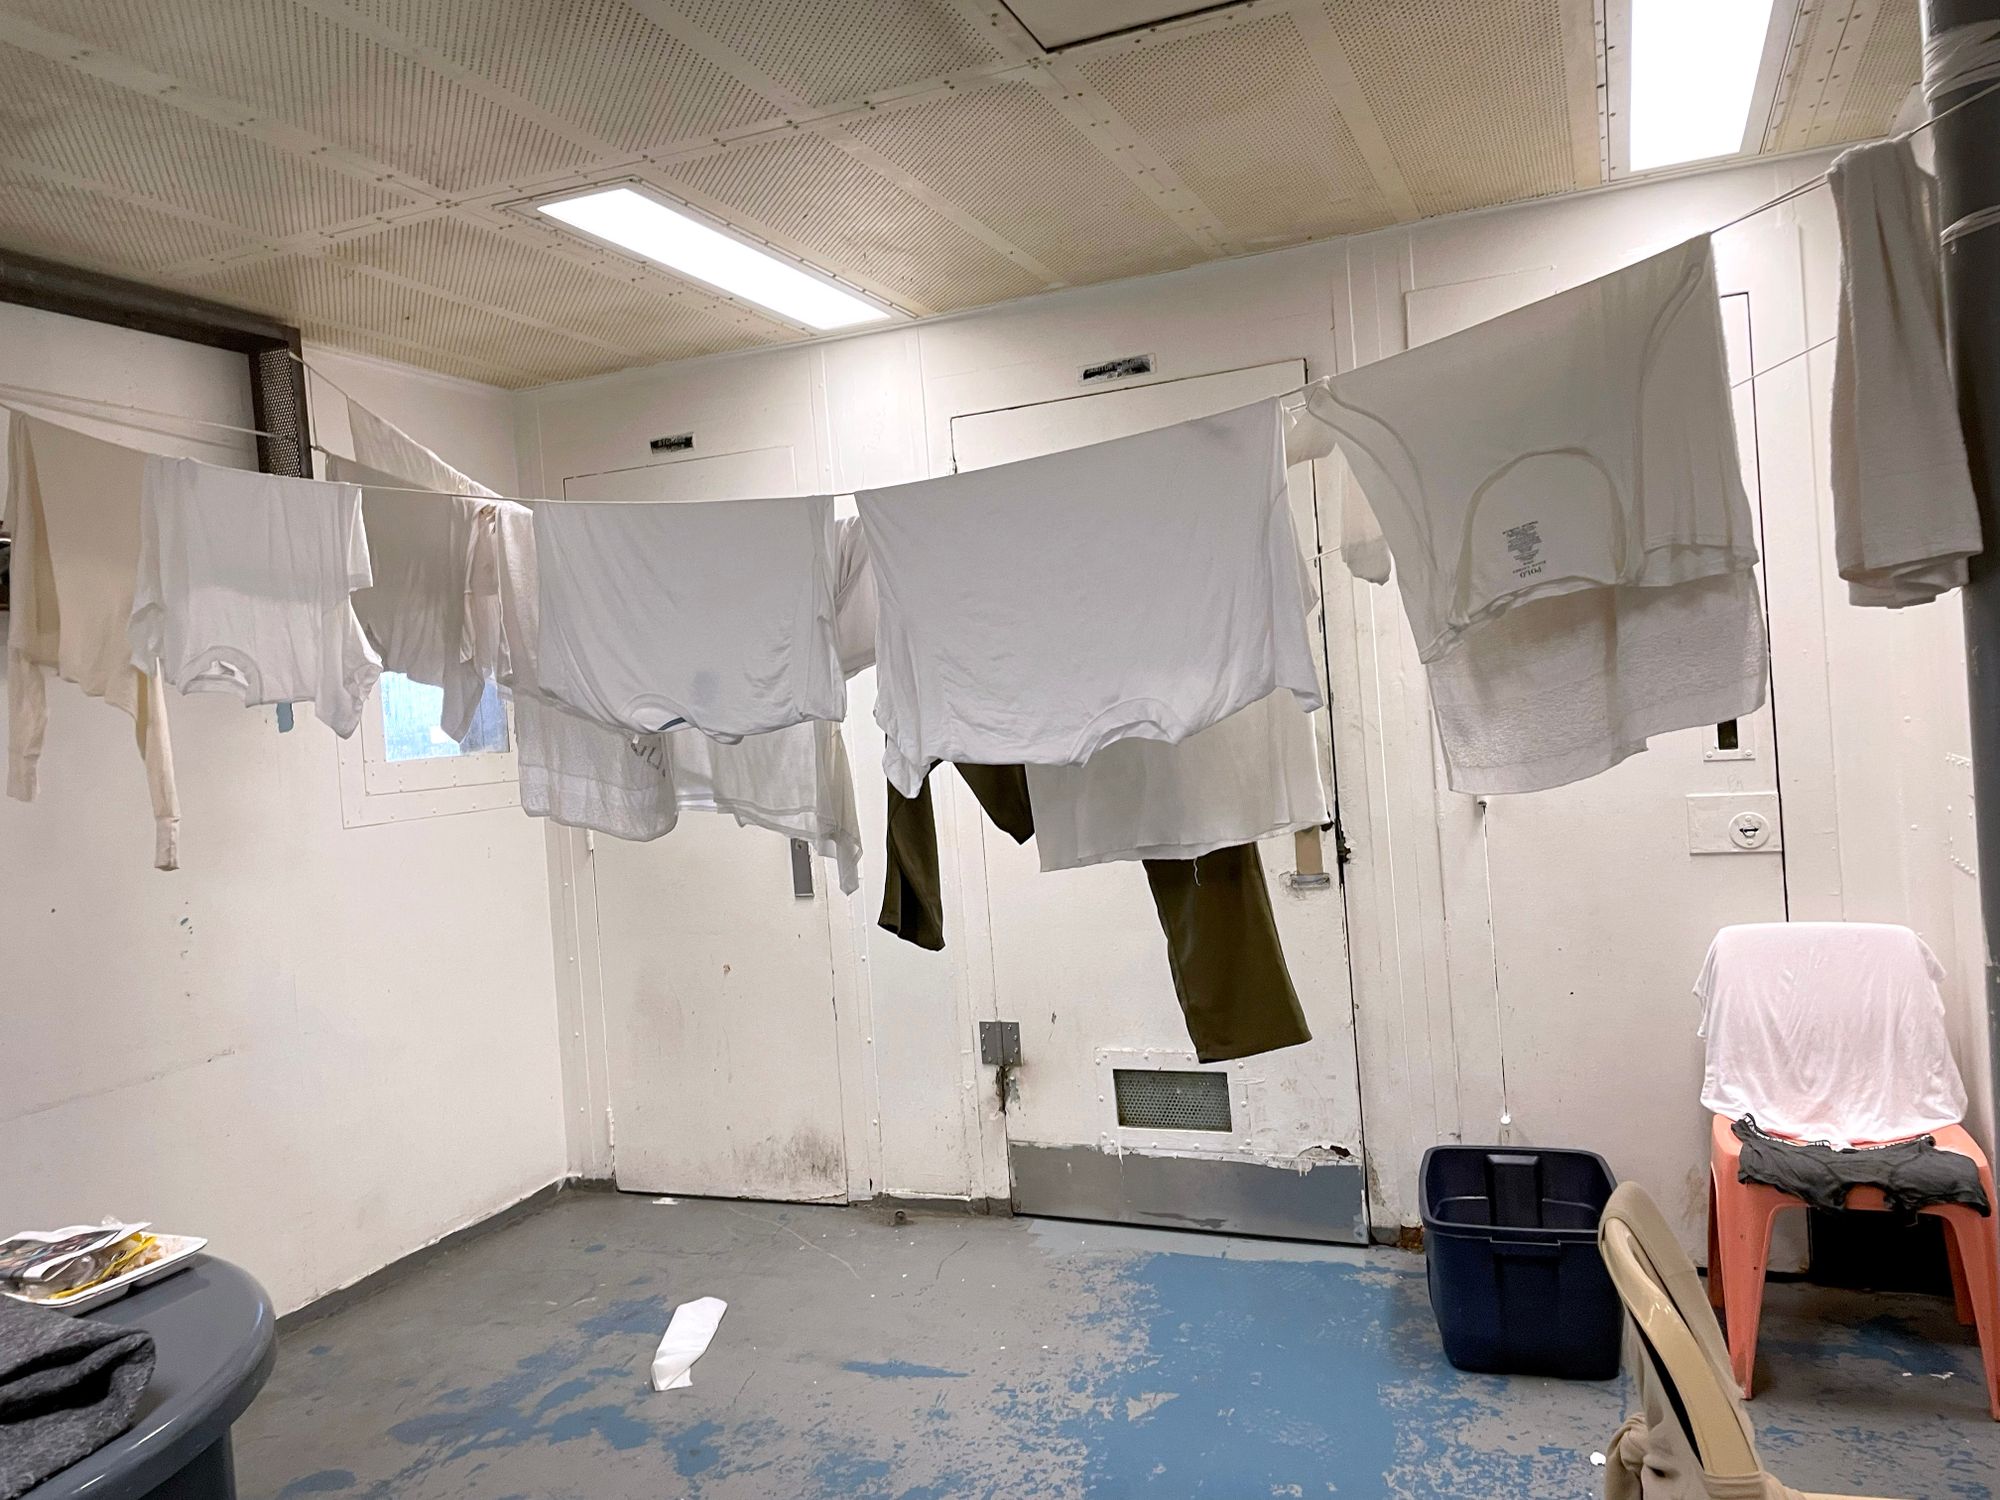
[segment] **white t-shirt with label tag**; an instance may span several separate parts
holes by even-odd
[[[1662,586],[1749,568],[1757,559],[1754,528],[1741,477],[1712,252],[1705,235],[1592,281],[1414,349],[1333,377],[1307,390],[1307,412],[1330,428],[1382,527],[1422,660],[1435,661],[1478,624],[1532,599],[1612,585]]]

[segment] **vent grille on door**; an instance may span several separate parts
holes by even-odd
[[[1229,1077],[1226,1073],[1183,1070],[1121,1069],[1113,1069],[1118,1125],[1127,1128],[1229,1132],[1233,1129]]]

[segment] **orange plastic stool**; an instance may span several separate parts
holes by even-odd
[[[1708,1296],[1723,1311],[1732,1372],[1746,1400],[1750,1398],[1772,1224],[1779,1212],[1808,1207],[1803,1199],[1769,1186],[1738,1181],[1741,1147],[1727,1118],[1712,1117],[1711,1149]],[[1991,1415],[2000,1422],[2000,1223],[1969,1206],[1948,1203],[1920,1210],[1944,1220],[1958,1319],[1977,1328]],[[2000,1208],[1988,1159],[1960,1125],[1930,1132],[1938,1146],[1972,1158],[1990,1202]],[[1879,1188],[1856,1187],[1847,1198],[1848,1208],[1886,1211],[1888,1204]]]

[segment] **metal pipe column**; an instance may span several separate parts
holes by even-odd
[[[1985,995],[1995,1098],[2000,1098],[2000,845],[2000,225],[1958,239],[1943,253],[1943,284],[1948,346],[1987,551],[1972,562],[1963,601],[1967,652],[1973,786],[1985,963]],[[1993,94],[1933,125],[1941,227],[2000,200],[2000,94]],[[1973,23],[2000,21],[2000,0],[1928,0],[1924,8],[1925,40]],[[1992,84],[1988,81],[1958,88],[1931,101],[1933,114]]]

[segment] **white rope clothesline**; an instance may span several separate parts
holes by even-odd
[[[10,401],[59,409],[68,406],[88,406],[104,412],[122,412],[161,418],[187,424],[277,441],[290,440],[264,430],[178,412],[167,411],[85,395],[0,381],[0,405]],[[166,430],[135,423],[119,423],[139,430],[161,432],[171,436]]]
[[[1925,98],[1983,81],[1988,86],[1950,105],[1890,139],[1907,140],[1953,114],[2000,91],[2000,22],[1964,27],[1933,40],[1926,54]],[[297,443],[297,438],[254,427],[66,392],[0,381],[0,406],[11,400],[60,410],[67,406],[152,417],[280,443]],[[484,492],[440,490],[416,485],[369,485],[376,491],[532,505],[550,503],[550,497],[523,497]],[[1716,235],[1826,185],[1827,175],[1822,172],[1706,231]],[[1942,244],[2000,223],[2000,204],[1964,216],[1940,234]],[[323,370],[293,350],[284,351],[306,371],[354,405],[369,409]],[[1310,381],[1279,396],[1281,405],[1337,378],[1336,373]],[[1753,375],[1760,375],[1819,349],[1832,340],[1823,340]],[[426,446],[392,422],[378,417],[391,431],[421,449]],[[313,440],[309,448],[328,457],[347,458]],[[169,430],[126,421],[120,425],[174,436]],[[1307,560],[1315,561],[1336,549],[1329,549]]]

